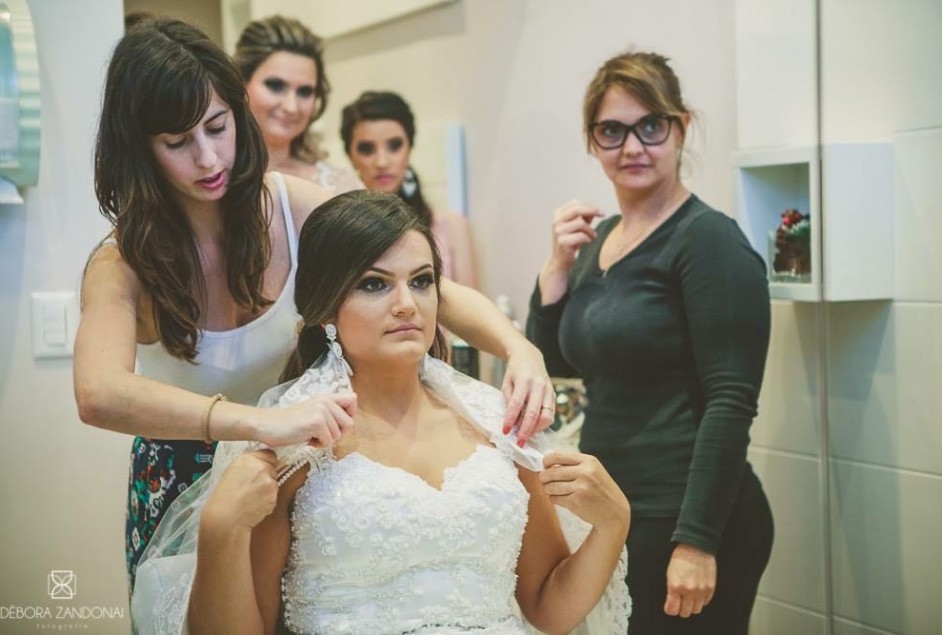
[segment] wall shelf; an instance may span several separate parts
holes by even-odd
[[[811,225],[810,245],[811,269],[809,282],[784,282],[770,279],[770,294],[773,298],[797,301],[843,301],[889,299],[893,297],[892,155],[889,143],[835,143],[821,146],[744,151],[734,154],[737,178],[738,220],[744,232],[771,272],[770,236],[780,224],[782,211],[793,208],[809,216]]]

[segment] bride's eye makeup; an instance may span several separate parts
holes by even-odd
[[[376,293],[389,289],[391,285],[395,284],[395,275],[385,271],[383,275],[367,274],[356,284],[355,289],[369,293]],[[408,282],[410,288],[419,291],[423,291],[435,286],[435,279],[433,269],[431,265],[425,265],[410,273],[411,277]]]
[[[385,280],[376,276],[370,276],[361,280],[357,285],[356,289],[371,292],[377,292],[383,290],[388,286]]]
[[[424,290],[434,286],[434,278],[433,274],[429,272],[430,273],[424,273],[415,277],[411,282],[411,286],[416,289]]]

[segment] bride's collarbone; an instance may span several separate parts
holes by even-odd
[[[451,429],[434,426],[412,430],[412,434],[405,434],[400,430],[375,429],[368,424],[355,426],[352,432],[333,447],[333,455],[340,461],[351,454],[358,454],[375,463],[409,472],[429,482],[439,482],[445,470],[466,460],[482,445],[490,445],[487,439],[461,421]]]

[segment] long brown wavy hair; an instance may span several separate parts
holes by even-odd
[[[295,288],[295,304],[303,322],[296,349],[289,359],[279,381],[285,382],[298,377],[322,355],[327,352],[327,339],[322,324],[336,317],[342,304],[366,271],[408,231],[417,231],[427,240],[432,253],[434,282],[439,293],[442,273],[442,262],[435,240],[428,226],[415,211],[395,195],[363,190],[354,190],[331,198],[309,216],[300,233]],[[438,328],[430,353],[441,359],[447,349],[442,331]]]
[[[201,316],[206,300],[205,280],[198,256],[195,238],[185,215],[153,157],[149,139],[156,134],[185,132],[197,124],[210,106],[213,90],[230,108],[236,129],[236,152],[227,190],[221,201],[225,239],[225,253],[228,289],[238,305],[256,314],[272,302],[263,296],[263,278],[271,251],[265,207],[272,199],[264,183],[268,152],[250,109],[240,74],[226,54],[200,30],[179,20],[160,18],[137,23],[117,45],[109,65],[95,151],[95,187],[101,213],[112,223],[119,251],[153,299],[154,317],[160,340],[171,355],[191,362],[196,358]]]

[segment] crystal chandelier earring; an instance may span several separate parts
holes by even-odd
[[[401,186],[402,192],[405,197],[410,198],[414,196],[417,190],[418,186],[417,180],[415,174],[412,169],[408,167],[405,174],[403,182]]]
[[[328,353],[335,361],[339,363],[347,375],[352,376],[354,372],[344,357],[342,348],[337,338],[337,327],[332,323],[325,324],[325,333],[328,340]]]

